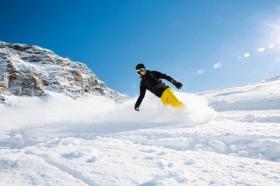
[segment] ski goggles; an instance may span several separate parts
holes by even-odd
[[[137,69],[136,71],[137,73],[144,72],[147,70],[144,68],[140,68],[142,69]]]

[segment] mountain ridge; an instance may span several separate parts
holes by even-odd
[[[0,95],[5,95],[28,96],[42,96],[48,91],[60,93],[63,93],[73,98],[77,98],[82,96],[95,95],[99,95],[107,97],[116,101],[120,101],[125,100],[126,96],[109,88],[83,63],[73,61],[68,58],[62,57],[50,50],[35,45],[31,45],[15,43],[14,44],[6,42],[0,41]]]

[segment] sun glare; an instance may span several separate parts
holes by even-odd
[[[275,43],[280,43],[280,20],[278,21],[276,21],[272,23],[265,23],[265,24],[268,29],[268,34],[269,40]],[[271,48],[273,48],[272,46]]]

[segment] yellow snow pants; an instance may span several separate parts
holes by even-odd
[[[163,93],[161,96],[161,101],[163,104],[163,105],[167,106],[167,105],[177,109],[183,109],[184,107],[184,106],[183,102],[179,101],[175,95],[174,94],[174,93],[171,88],[167,88]]]

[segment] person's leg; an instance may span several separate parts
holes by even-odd
[[[162,100],[163,105],[169,105],[173,107],[178,109],[182,109],[184,108],[184,104],[180,101],[177,98],[173,92],[171,88],[167,88],[163,93],[161,97],[161,102]]]
[[[167,89],[166,89],[161,96],[161,101],[164,106],[168,105],[168,96]]]

